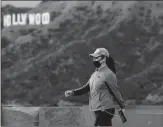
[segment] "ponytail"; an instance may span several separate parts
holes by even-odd
[[[116,74],[116,71],[114,59],[113,60],[112,56],[108,56],[110,57],[106,57],[106,64],[109,69]]]

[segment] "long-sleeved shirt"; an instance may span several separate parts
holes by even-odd
[[[91,111],[102,110],[108,109],[111,108],[115,108],[117,104],[113,96],[109,91],[106,85],[106,84],[109,85],[109,86],[111,90],[115,96],[119,103],[118,103],[121,108],[125,108],[125,105],[123,100],[119,89],[117,83],[116,75],[105,65],[103,65],[103,66],[96,70],[91,76],[89,80],[85,85],[80,88],[72,90],[74,91],[74,96],[77,96],[82,95],[89,92],[89,106]]]

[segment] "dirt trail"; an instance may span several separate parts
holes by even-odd
[[[5,126],[6,127],[29,127],[29,126],[33,127],[34,123],[35,113],[39,111],[39,117],[38,122],[39,120],[40,127],[53,127],[58,125],[58,126],[62,125],[63,126],[93,126],[94,120],[93,113],[89,110],[88,106],[81,106],[83,107],[77,106],[66,106],[64,107],[52,107],[38,108],[36,111],[36,107],[10,107],[2,108],[2,119]],[[117,114],[117,111],[113,119],[113,127],[119,127],[117,126],[126,127],[139,127],[137,126],[146,127],[162,127],[163,123],[162,124],[163,112],[163,108],[160,106],[136,106],[136,108],[128,108],[125,113],[128,120],[128,122],[124,124],[121,122],[120,118]]]

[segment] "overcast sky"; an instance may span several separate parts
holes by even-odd
[[[2,6],[4,6],[8,4],[12,5],[16,7],[34,7],[38,5],[41,1],[2,1]]]

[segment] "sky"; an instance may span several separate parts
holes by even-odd
[[[31,8],[36,6],[42,1],[2,1],[2,6],[4,6],[8,4],[12,5],[16,7],[31,7]]]

